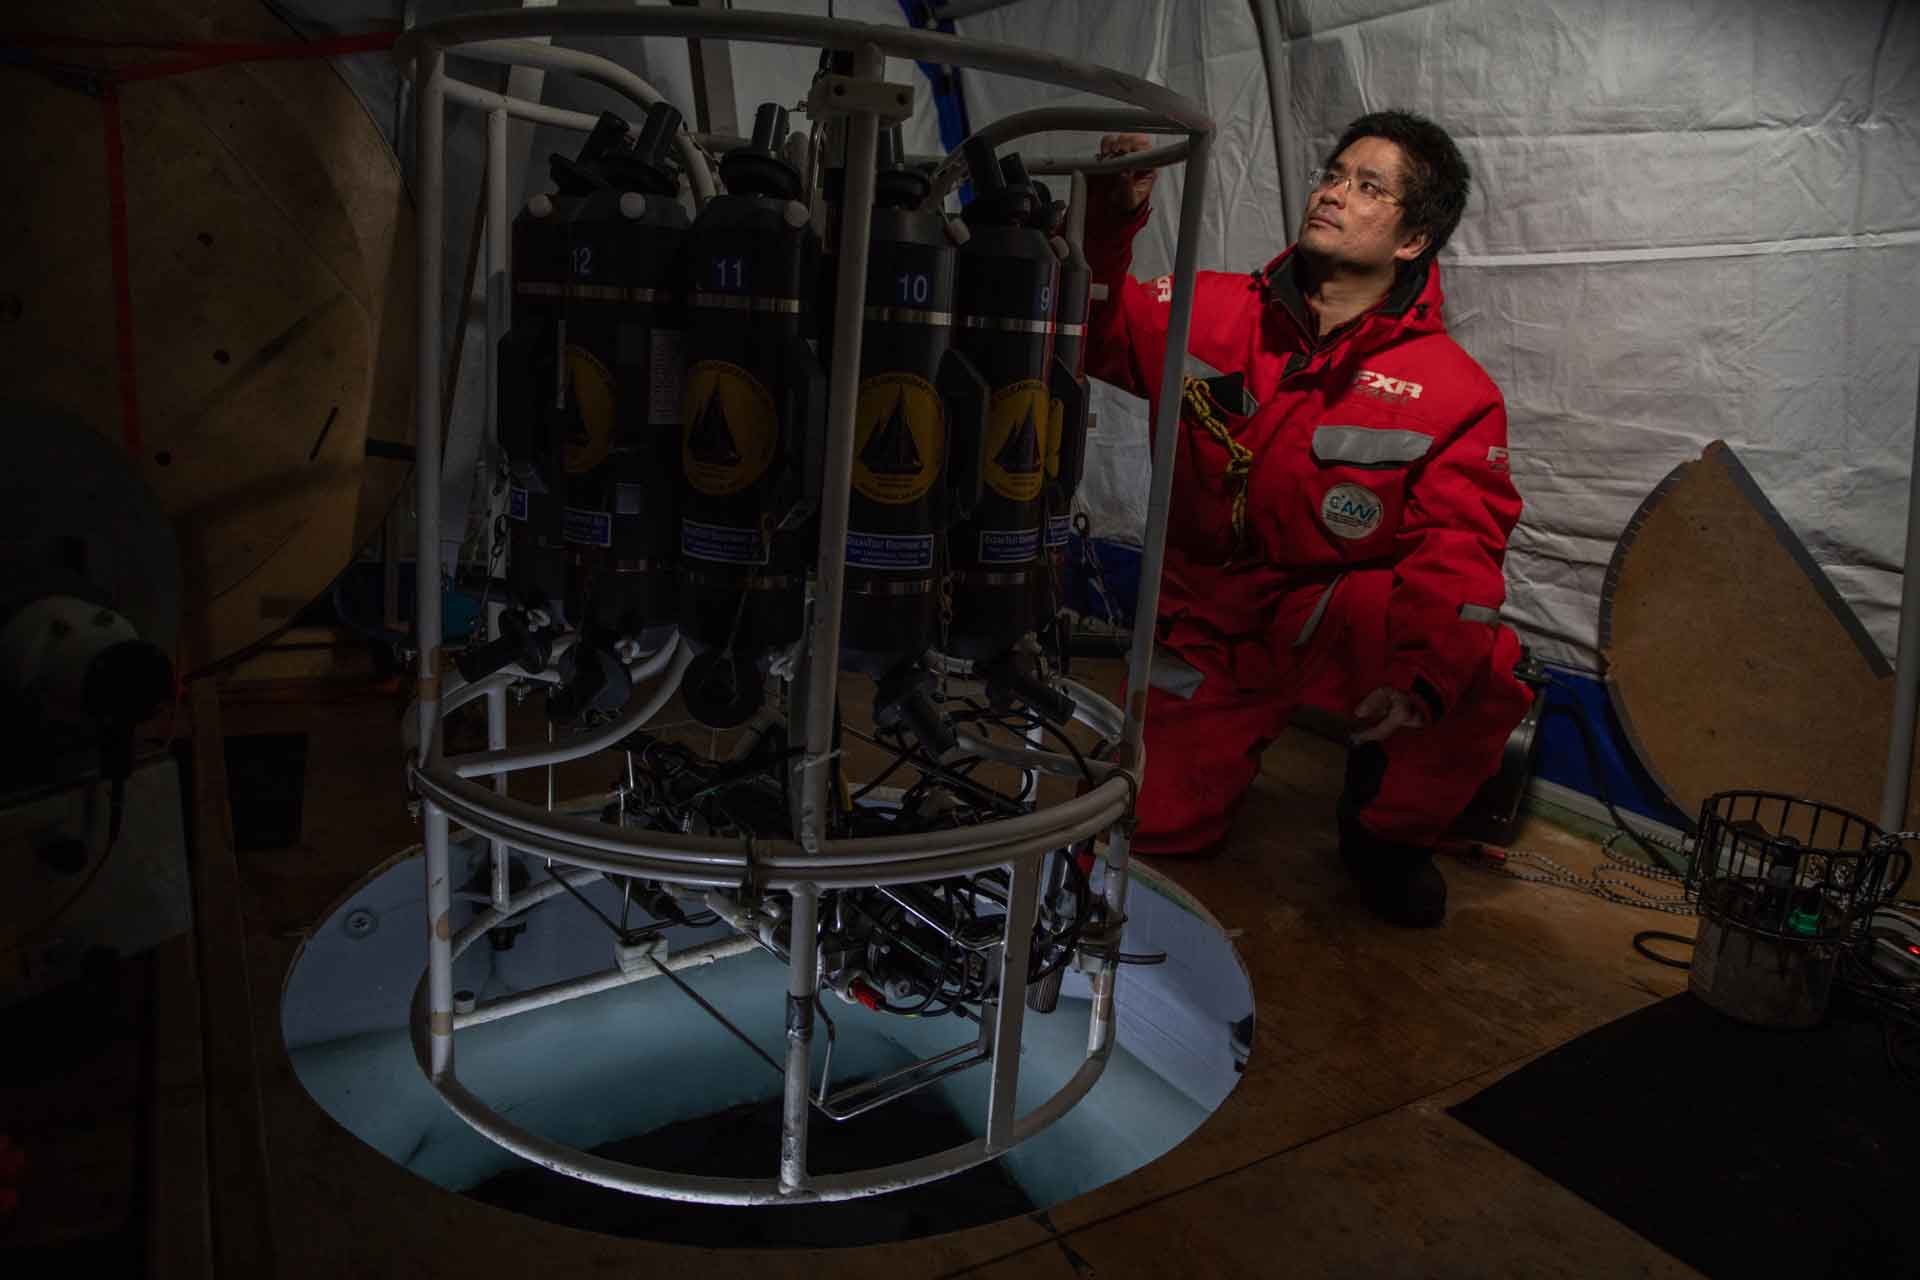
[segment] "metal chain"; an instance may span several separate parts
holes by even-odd
[[[1626,833],[1617,831],[1600,846],[1605,860],[1589,878],[1582,876],[1545,855],[1529,850],[1508,850],[1503,857],[1484,858],[1497,872],[1518,880],[1563,886],[1604,900],[1634,907],[1682,916],[1697,915],[1696,905],[1685,898],[1651,894],[1634,883],[1635,878],[1680,885],[1686,883],[1683,875],[1634,861],[1615,851],[1614,846]]]

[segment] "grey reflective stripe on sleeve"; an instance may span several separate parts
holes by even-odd
[[[1191,699],[1205,679],[1205,674],[1171,654],[1161,650],[1156,650],[1151,664],[1149,686],[1183,699]]]
[[[1344,575],[1339,575],[1331,582],[1321,594],[1293,645],[1296,650],[1307,645],[1323,618],[1335,589]]]
[[[1459,620],[1495,625],[1499,622],[1500,613],[1498,609],[1474,604],[1462,604],[1458,611]]]
[[[1421,432],[1411,430],[1329,425],[1318,427],[1313,434],[1312,453],[1318,460],[1363,465],[1412,462],[1424,457],[1432,446],[1433,437]]]

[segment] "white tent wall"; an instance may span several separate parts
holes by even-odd
[[[1794,4],[1763,0],[1471,0],[1415,5],[1388,0],[1026,1],[962,23],[963,34],[1060,51],[1145,74],[1206,102],[1222,128],[1200,266],[1241,272],[1264,264],[1285,242],[1272,121],[1253,5],[1276,18],[1287,88],[1280,140],[1303,168],[1318,163],[1347,122],[1366,111],[1400,106],[1434,117],[1456,136],[1476,175],[1468,213],[1442,261],[1449,325],[1507,394],[1516,480],[1528,505],[1509,552],[1507,617],[1549,661],[1594,667],[1599,589],[1615,541],[1640,500],[1672,468],[1718,437],[1730,442],[1886,651],[1894,648],[1920,336],[1920,6],[1888,0]],[[1100,536],[1138,537],[1146,487],[1145,421],[1141,402],[1104,390],[1083,498]],[[970,75],[965,89],[973,125],[1062,96],[1041,86]],[[1180,179],[1175,171],[1136,247],[1136,275],[1165,271]]]

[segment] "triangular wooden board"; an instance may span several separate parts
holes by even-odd
[[[1772,789],[1840,807],[1877,821],[1892,707],[1892,671],[1884,656],[1727,444],[1714,441],[1699,460],[1677,467],[1644,501],[1620,539],[1608,569],[1599,616],[1601,652],[1611,701],[1641,761],[1677,807],[1696,817],[1706,796],[1727,789]],[[1905,825],[1912,828],[1919,807],[1911,809]]]

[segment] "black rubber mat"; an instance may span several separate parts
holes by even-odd
[[[1450,1114],[1663,1249],[1710,1276],[1920,1276],[1920,1232],[1913,1229],[1920,1177],[1920,1091],[1894,1071],[1880,1021],[1869,1013],[1837,1008],[1825,1026],[1805,1032],[1767,1031],[1731,1021],[1689,995],[1681,994],[1582,1036],[1451,1109]]]
[[[230,735],[224,740],[236,851],[242,852],[287,848],[299,842],[309,739],[305,733]]]

